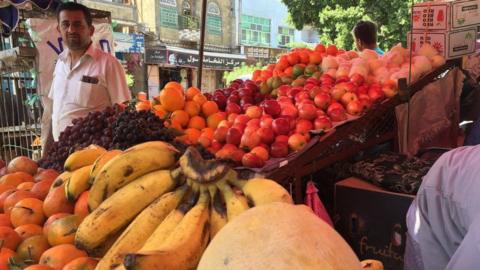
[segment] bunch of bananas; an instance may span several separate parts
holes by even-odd
[[[75,244],[90,253],[102,257],[96,270],[127,269],[195,269],[208,243],[225,224],[243,212],[252,207],[273,202],[282,202],[293,203],[290,195],[283,187],[271,180],[258,178],[247,180],[239,179],[236,172],[218,160],[204,160],[195,148],[189,147],[181,157],[175,148],[165,142],[156,141],[139,144],[122,152],[106,152],[99,156],[91,166],[86,186],[90,186],[88,205],[91,212],[80,225],[75,235]],[[71,191],[72,196],[78,192]]]

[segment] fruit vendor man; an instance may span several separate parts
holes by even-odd
[[[405,270],[436,270],[443,269],[460,270],[479,269],[480,259],[480,145],[457,148],[442,155],[435,163],[424,178],[417,195],[406,216],[408,230],[405,256],[404,260]]]
[[[120,103],[130,99],[131,95],[127,86],[125,73],[122,66],[116,58],[96,47],[92,43],[92,36],[95,30],[92,21],[92,17],[88,8],[80,4],[72,2],[67,2],[60,5],[57,11],[57,29],[61,35],[66,48],[59,56],[54,71],[52,85],[48,97],[52,100],[51,117],[51,132],[53,140],[57,141],[61,132],[68,126],[72,124],[73,119],[86,116],[89,112],[101,110],[116,103]]]
[[[359,21],[356,25],[353,30],[353,34],[355,41],[356,47],[358,51],[362,51],[366,49],[374,50],[377,54],[382,55],[385,53],[377,46],[377,28],[374,22],[368,21]]]

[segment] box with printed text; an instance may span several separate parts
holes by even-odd
[[[463,1],[452,1],[438,2],[440,1],[418,3],[413,6],[413,30],[438,31],[451,31],[471,27],[480,23],[480,0],[465,0]]]

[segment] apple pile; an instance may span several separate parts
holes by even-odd
[[[215,90],[211,98],[227,115],[227,119],[219,123],[214,135],[214,141],[209,149],[219,158],[229,158],[248,167],[262,167],[270,157],[282,158],[294,151],[298,151],[310,140],[310,130],[329,130],[335,123],[347,120],[349,115],[359,116],[377,102],[395,96],[398,91],[397,83],[399,78],[409,78],[410,55],[408,50],[397,45],[381,57],[371,49],[360,52],[339,50],[335,45],[325,46],[319,43],[314,50],[305,48],[295,49],[281,57],[277,63],[269,65],[263,70],[257,70],[253,73],[252,80],[243,81],[235,80],[227,88]],[[430,44],[425,44],[412,59],[411,81],[417,80],[422,76],[446,62]]]

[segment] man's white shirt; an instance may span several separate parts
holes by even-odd
[[[59,55],[54,72],[52,85],[48,97],[53,100],[52,125],[53,139],[58,142],[60,133],[68,126],[72,124],[72,120],[78,118],[86,116],[89,112],[102,110],[107,107],[131,99],[131,95],[126,83],[125,73],[123,68],[117,59],[111,55],[91,45],[90,45],[86,52],[72,68],[68,49],[66,49]]]

